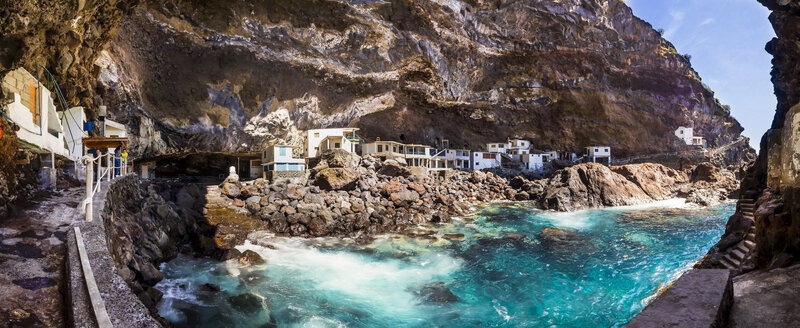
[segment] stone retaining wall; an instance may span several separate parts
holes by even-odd
[[[122,185],[129,184],[139,179],[134,175],[128,175],[103,184],[95,195],[94,202],[94,220],[90,222],[82,222],[75,225],[80,228],[99,290],[112,323],[114,327],[162,327],[161,323],[151,315],[150,311],[139,299],[120,275],[116,265],[109,250],[106,233],[106,205],[115,206],[114,201],[106,202],[109,188],[114,188]],[[77,248],[75,233],[71,228],[67,236],[67,247],[66,274],[67,278],[66,303],[67,307],[66,311],[68,323],[73,327],[97,327],[81,266]]]

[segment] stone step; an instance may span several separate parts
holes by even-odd
[[[745,254],[745,255],[749,253],[750,250],[744,242],[740,242],[736,248],[736,250],[738,250]]]
[[[753,242],[755,242],[755,234],[753,233],[748,233],[746,237],[746,240]]]
[[[725,256],[724,256],[720,262],[724,267],[730,270],[735,270],[739,267],[739,263],[733,260],[727,255]]]
[[[743,199],[745,198],[737,200],[740,202],[749,202],[751,203],[755,201],[752,199]]]
[[[744,243],[745,246],[750,250],[754,250],[756,246],[756,243],[753,241],[749,240],[745,240]]]
[[[746,254],[743,252],[737,249],[735,249],[728,254],[731,255],[732,259],[736,259],[736,260],[740,261],[744,259]]]

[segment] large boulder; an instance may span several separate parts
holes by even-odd
[[[227,196],[231,198],[236,198],[240,196],[241,194],[241,189],[239,183],[226,182],[222,184],[221,192],[222,194]]]
[[[649,163],[642,164],[634,164],[610,167],[612,171],[623,176],[627,179],[633,182],[643,190],[647,195],[656,200],[663,200],[673,197],[675,188],[680,184],[688,182],[687,174],[659,164]]]
[[[380,169],[377,173],[381,175],[392,177],[407,177],[412,175],[412,172],[408,168],[403,166],[394,160],[388,160],[383,163]]]
[[[348,191],[354,189],[359,179],[359,175],[356,170],[345,168],[325,168],[318,172],[314,181],[314,184],[325,190],[343,190]]]
[[[654,201],[641,188],[621,175],[614,172],[604,165],[593,163],[586,163],[557,171],[553,176],[546,181],[539,203],[542,208],[564,211],[610,206],[631,205]]]
[[[320,164],[326,164],[330,168],[341,168],[356,169],[359,165],[361,161],[360,156],[349,152],[343,149],[333,149],[324,151],[320,156]]]
[[[705,162],[698,165],[693,169],[691,176],[691,180],[694,182],[699,181],[716,182],[722,180],[722,178],[720,175],[720,170],[716,166],[709,162]]]

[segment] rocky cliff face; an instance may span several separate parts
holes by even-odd
[[[771,129],[766,132],[761,141],[761,151],[754,165],[749,168],[742,180],[740,193],[747,199],[753,199],[755,204],[751,217],[743,216],[741,209],[729,220],[724,237],[709,253],[710,263],[721,252],[744,239],[750,229],[754,228],[756,247],[755,255],[742,265],[751,268],[773,268],[791,265],[800,259],[800,156],[800,73],[800,6],[800,2],[792,0],[758,0],[773,12],[769,17],[777,36],[766,45],[766,50],[774,56],[772,78],[778,103]]]
[[[776,33],[777,37],[767,44],[766,50],[774,56],[772,78],[778,100],[778,105],[772,127],[762,139],[762,151],[756,165],[747,181],[750,193],[759,196],[755,218],[757,253],[755,264],[759,267],[778,267],[788,265],[800,259],[800,156],[800,84],[800,19],[800,2],[785,0],[758,0],[772,11],[770,18]],[[766,187],[766,191],[760,192]]]
[[[672,134],[679,125],[692,126],[714,146],[735,141],[743,129],[703,84],[686,58],[647,23],[635,17],[621,0],[520,1],[496,0],[311,1],[239,0],[180,1],[144,1],[122,20],[108,50],[101,51],[94,64],[99,71],[97,92],[118,118],[132,128],[135,154],[145,157],[200,151],[237,152],[257,150],[273,142],[301,144],[300,130],[319,127],[358,126],[363,137],[432,144],[446,138],[454,145],[478,148],[484,142],[515,136],[531,139],[535,148],[580,151],[584,145],[609,144],[618,156],[649,154],[685,149]]]

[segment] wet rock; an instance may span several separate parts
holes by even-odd
[[[231,304],[232,308],[242,313],[250,315],[256,314],[265,308],[264,303],[261,297],[251,293],[241,294],[242,295],[233,296],[228,298],[228,302]]]
[[[241,255],[238,260],[239,263],[243,265],[259,265],[267,263],[259,254],[251,250],[245,250]]]
[[[221,287],[218,285],[211,283],[204,283],[206,284],[202,284],[199,289],[203,292],[217,292],[221,291]]]
[[[441,282],[434,283],[428,284],[421,288],[417,293],[418,297],[424,302],[431,303],[453,303],[459,301],[459,297],[453,294],[450,290],[445,284]]]
[[[456,233],[458,234],[444,234],[443,237],[444,239],[453,240],[457,240],[459,241],[464,240],[465,236],[465,235],[461,233]]]
[[[575,247],[576,245],[580,245],[586,242],[586,238],[581,235],[577,230],[571,229],[545,227],[539,234],[538,238],[542,245],[550,249],[561,250],[570,247]]]

